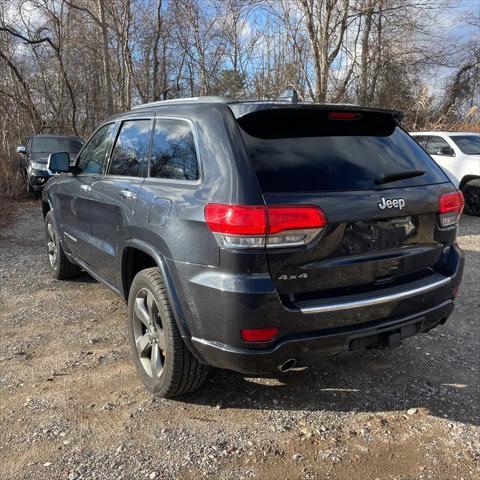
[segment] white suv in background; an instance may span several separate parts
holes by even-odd
[[[434,159],[445,171],[455,185],[463,192],[465,199],[465,213],[472,215],[480,216],[480,133],[454,132],[440,132],[414,132],[409,133]]]

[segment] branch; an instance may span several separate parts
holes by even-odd
[[[49,37],[44,37],[37,39],[30,39],[26,37],[20,33],[6,26],[0,26],[0,32],[6,32],[10,34],[15,37],[20,39],[26,43],[32,45],[37,45],[43,43],[48,43],[55,51],[58,47],[53,43]]]
[[[88,14],[97,24],[101,26],[101,22],[99,18],[88,8],[83,6],[76,5],[67,0],[63,0],[63,2],[69,6],[69,7]]]

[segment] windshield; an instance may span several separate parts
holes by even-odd
[[[463,135],[461,136],[452,136],[450,137],[462,152],[468,155],[480,155],[480,135]]]
[[[83,145],[83,141],[81,139],[73,137],[34,137],[32,144],[32,153],[50,153],[59,152],[78,153]]]
[[[249,114],[237,120],[260,185],[264,192],[294,192],[377,189],[381,188],[418,186],[446,182],[447,178],[421,147],[395,123],[391,115],[367,112],[355,113],[351,119],[341,119],[345,114],[321,110],[271,109]],[[399,177],[385,185],[380,185],[379,179],[390,176]]]

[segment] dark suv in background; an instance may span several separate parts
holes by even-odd
[[[219,96],[148,103],[103,122],[89,139],[71,168],[67,153],[53,154],[50,169],[65,174],[49,181],[42,198],[49,268],[56,279],[72,278],[82,268],[128,301],[128,333],[138,373],[147,387],[163,396],[181,395],[201,386],[209,365],[251,374],[279,372],[310,364],[317,359],[360,349],[398,345],[403,339],[444,323],[452,311],[463,272],[463,255],[455,240],[464,198],[425,151],[399,126],[399,112],[350,106],[274,101],[241,102]]]
[[[25,145],[17,147],[17,151],[21,156],[19,161],[21,172],[25,180],[26,188],[27,192],[33,195],[37,195],[41,191],[51,174],[48,170],[47,163],[49,155],[54,152],[64,151],[70,154],[72,161],[74,161],[84,142],[80,137],[74,136],[43,134],[40,134],[29,137]]]

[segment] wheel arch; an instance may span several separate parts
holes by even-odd
[[[480,180],[480,176],[478,175],[465,175],[460,182],[459,187],[459,189],[463,191],[464,186],[469,182],[473,180]]]
[[[49,200],[42,200],[42,210],[43,218],[45,219],[46,216],[49,211],[53,210]]]
[[[129,290],[134,277],[137,273],[145,268],[156,267],[158,268],[162,276],[166,291],[174,316],[176,322],[181,334],[191,351],[198,356],[198,354],[190,342],[191,335],[175,287],[174,282],[166,264],[164,257],[160,254],[151,246],[143,241],[135,240],[130,240],[125,246],[122,253],[122,295],[125,300],[128,300]]]

